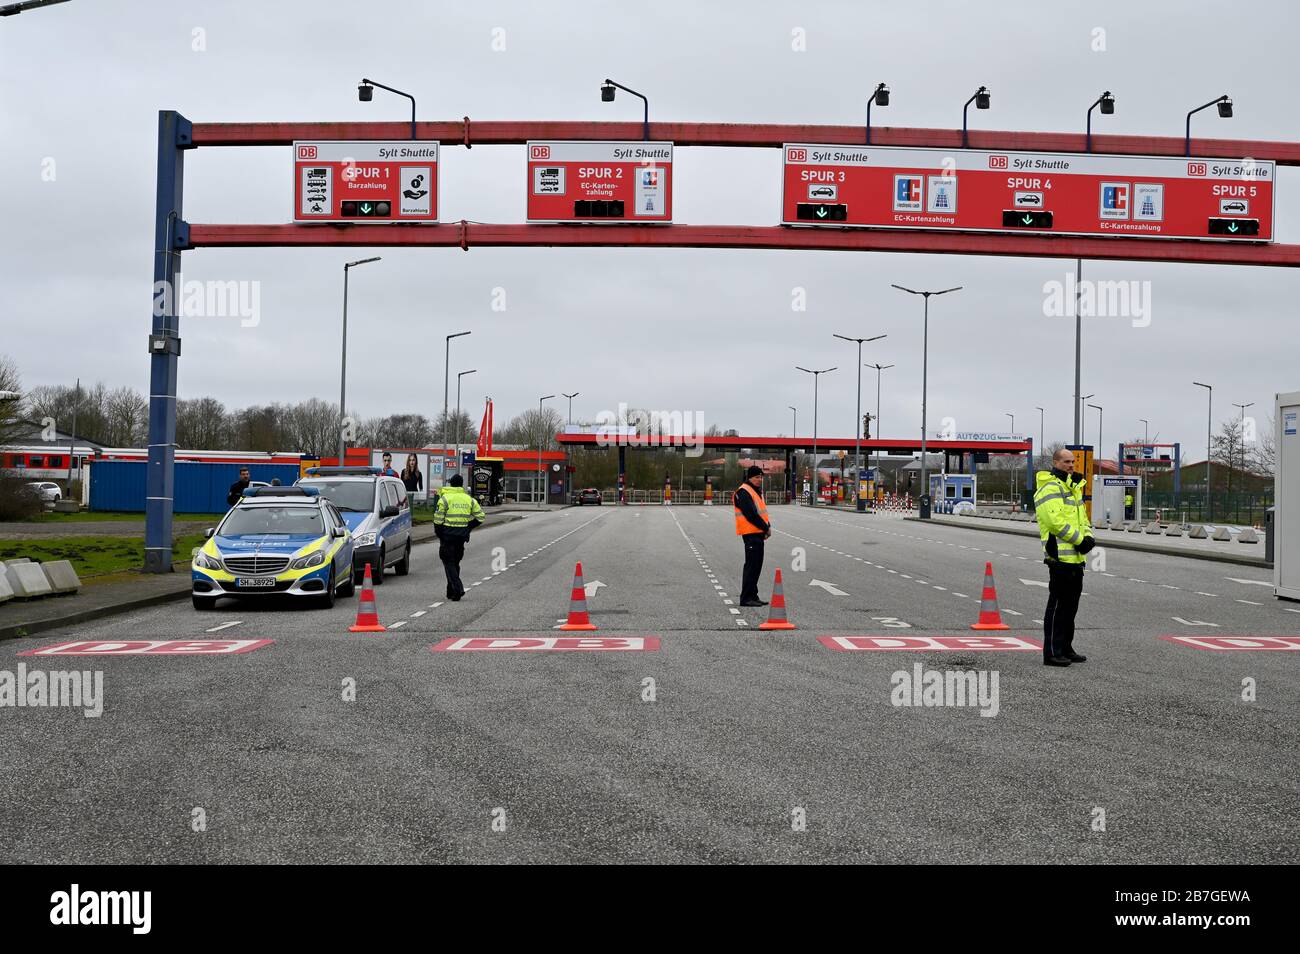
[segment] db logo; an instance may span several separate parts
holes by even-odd
[[[1190,176],[1207,176],[1207,164],[1203,162],[1189,162],[1187,168],[1187,174]]]
[[[317,147],[314,145],[299,145],[297,152],[297,158],[303,160],[313,160],[317,158]]]
[[[1009,161],[1007,155],[989,155],[988,165],[990,169],[1007,169],[1009,166]]]
[[[535,145],[530,147],[530,158],[540,160],[548,160],[550,157],[549,145]]]
[[[800,148],[797,149],[793,148],[787,151],[787,160],[791,162],[805,162],[807,159],[807,150]]]

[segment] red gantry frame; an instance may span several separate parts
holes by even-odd
[[[489,224],[464,221],[441,224],[188,224],[183,217],[183,153],[197,147],[290,145],[296,140],[405,140],[411,138],[411,124],[403,122],[316,123],[192,123],[174,110],[160,111],[154,270],[155,287],[173,287],[183,250],[202,247],[409,246],[449,247],[598,246],[839,250],[1037,257],[1295,267],[1300,264],[1300,245],[1240,243],[1127,237],[1099,238],[890,230],[663,224],[602,226],[557,224]],[[788,142],[863,145],[864,127],[781,124],[651,123],[648,132],[636,122],[530,121],[471,121],[467,116],[459,121],[415,123],[415,138],[447,146],[522,145],[530,140],[659,140],[682,146],[777,148]],[[150,338],[151,372],[145,570],[168,573],[172,567],[172,510],[176,391],[180,336],[174,296],[165,296],[164,308],[155,310]],[[1183,137],[1093,135],[1091,151],[1083,134],[971,130],[967,148],[979,150],[1036,151],[1182,157],[1187,151]],[[1271,159],[1280,166],[1300,166],[1300,143],[1194,139],[1190,151],[1196,158]],[[871,130],[872,145],[962,149],[962,130],[877,127]]]

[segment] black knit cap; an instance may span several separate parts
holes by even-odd
[[[762,476],[764,472],[761,467],[752,464],[746,471],[746,480],[757,476]]]

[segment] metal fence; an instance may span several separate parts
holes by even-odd
[[[1158,509],[1164,519],[1179,522],[1201,522],[1234,524],[1263,527],[1268,509],[1273,506],[1273,493],[1233,493],[1219,492],[1211,494],[1208,503],[1204,494],[1143,491],[1143,518],[1155,519]]]

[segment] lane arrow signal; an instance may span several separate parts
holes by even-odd
[[[1236,233],[1238,231],[1238,227],[1236,223],[1234,223],[1229,226],[1228,231],[1232,233]]]
[[[584,589],[586,597],[590,598],[594,596],[600,587],[604,587],[608,585],[600,581],[596,580],[585,584]]]
[[[368,214],[371,210],[371,207],[369,203],[363,203],[359,210],[364,214]]]
[[[825,218],[827,214],[825,207],[819,207],[816,213],[819,218]]]
[[[833,584],[825,581],[815,579],[810,582],[809,586],[815,586],[823,588],[829,594],[835,596],[848,596],[848,593],[840,589]]]
[[[1022,219],[1022,222],[1026,225],[1030,225],[1033,220],[1032,216],[1026,214]]]
[[[1020,582],[1025,585],[1045,588],[1049,588],[1047,583],[1035,580],[1030,580],[1021,578]]]

